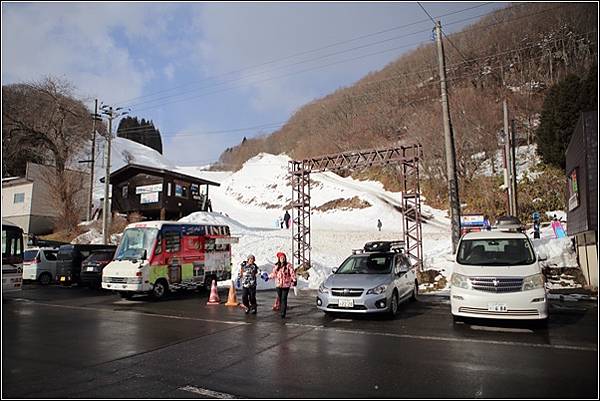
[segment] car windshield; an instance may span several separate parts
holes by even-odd
[[[535,256],[530,243],[526,238],[512,238],[510,239],[489,239],[463,240],[460,245],[457,257],[457,262],[464,265],[497,266],[527,265],[536,262]]]
[[[39,252],[39,250],[27,250],[24,252],[23,261],[26,262],[30,262],[36,259],[37,256]]]
[[[378,254],[374,255],[370,254],[371,255],[357,255],[349,257],[340,267],[335,274],[386,274],[391,272],[391,264],[392,266],[393,255]]]
[[[112,260],[114,253],[112,252],[93,252],[86,260],[86,262],[105,261],[107,261]]]
[[[130,260],[143,258],[145,250],[147,255],[151,255],[152,248],[153,245],[158,233],[158,229],[154,228],[130,228],[125,230],[122,237],[121,242],[116,252],[115,257],[116,260],[121,260],[126,259]]]

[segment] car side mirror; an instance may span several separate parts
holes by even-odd
[[[146,260],[147,258],[147,251],[145,248],[141,257],[142,260]]]
[[[445,257],[446,261],[453,262],[455,261],[456,255],[454,254],[449,254],[445,255]]]
[[[539,261],[546,261],[548,259],[548,255],[544,252],[542,252],[538,254],[538,257]]]
[[[332,267],[331,269],[331,273],[334,274],[335,274],[338,268],[336,267]]]

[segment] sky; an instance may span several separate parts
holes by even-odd
[[[75,95],[93,110],[94,98],[105,104],[131,109],[130,115],[151,120],[162,133],[164,155],[178,165],[205,165],[217,160],[222,151],[239,143],[242,139],[273,132],[304,104],[357,81],[370,72],[378,70],[420,44],[431,43],[433,23],[416,2],[346,3],[155,3],[14,3],[2,2],[2,84],[37,81],[51,75],[66,80],[75,87]],[[505,7],[508,3],[421,3],[431,15],[440,19],[448,34],[477,21],[477,17],[495,9]]]

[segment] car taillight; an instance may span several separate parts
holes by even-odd
[[[41,263],[41,259],[39,255],[38,255],[35,260],[37,264],[38,263]]]
[[[137,277],[141,277],[142,276],[142,272],[140,271],[138,271],[137,273],[136,271],[136,275]]]

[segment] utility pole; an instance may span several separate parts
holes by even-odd
[[[98,99],[95,99],[95,107],[93,117],[93,133],[91,153],[90,183],[89,198],[88,202],[87,215],[87,221],[90,221],[92,216],[93,202],[94,177],[95,155],[96,128],[96,122],[98,119]]]
[[[452,243],[453,253],[455,253],[460,236],[460,206],[457,175],[456,171],[455,148],[450,116],[447,89],[445,59],[442,38],[441,21],[436,22],[436,38],[438,55],[439,71],[441,86],[441,97],[443,116],[446,158],[451,221],[452,225]]]
[[[513,194],[514,216],[518,218],[518,199],[517,180],[516,157],[516,128],[515,121],[513,118],[511,121],[510,142],[511,146],[512,164],[513,189]]]
[[[509,204],[508,211],[510,216],[515,216],[514,196],[513,175],[513,167],[510,136],[509,123],[508,108],[507,101],[505,98],[503,101],[504,131],[504,150],[506,157],[506,174],[507,178],[506,183],[507,187]]]
[[[105,182],[103,208],[103,216],[102,225],[103,241],[104,245],[109,243],[108,225],[108,217],[110,213],[110,207],[109,200],[110,196],[109,192],[110,180],[110,169],[111,151],[112,129],[112,122],[114,119],[122,116],[128,114],[128,110],[123,112],[121,106],[113,110],[112,106],[105,105],[101,107],[103,114],[107,117],[108,121],[107,146],[106,154],[105,173]]]

